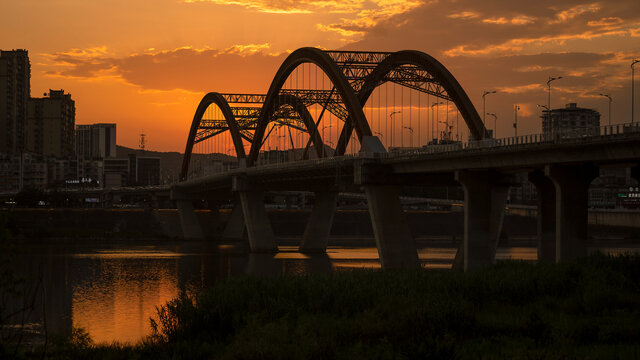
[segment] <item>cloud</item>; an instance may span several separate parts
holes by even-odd
[[[483,18],[482,23],[503,25],[504,24],[519,25],[523,25],[530,24],[534,23],[536,19],[534,17],[523,15],[513,17],[509,19],[504,17],[495,17],[484,19]]]
[[[475,19],[479,17],[480,15],[479,13],[471,11],[461,11],[463,12],[454,13],[447,16],[448,18],[455,19],[462,19],[466,20]]]
[[[91,81],[103,80],[107,78],[119,80],[147,91],[165,91],[182,90],[196,92],[266,91],[279,65],[284,59],[285,54],[271,54],[266,52],[270,49],[269,44],[251,44],[247,45],[237,45],[220,50],[212,49],[196,49],[188,47],[160,51],[154,50],[122,57],[104,56],[108,52],[96,53],[81,51],[61,52],[45,55],[52,63],[55,70],[46,72],[47,76],[77,79]]]
[[[584,4],[575,6],[565,10],[563,10],[557,13],[554,20],[548,21],[552,24],[563,23],[575,18],[576,17],[585,13],[593,13],[597,12],[601,9],[600,4],[594,3],[592,4]]]

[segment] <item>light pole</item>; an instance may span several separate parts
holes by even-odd
[[[489,94],[493,94],[497,92],[495,91],[483,91],[482,97],[483,101],[483,126],[484,124],[486,128],[485,119],[485,112],[486,110],[485,106],[486,102],[485,96]]]
[[[608,94],[604,94],[600,93],[599,95],[605,97],[607,97],[609,100],[608,114],[608,118],[609,126],[611,126],[611,111],[612,97]]]
[[[549,77],[548,82],[547,80],[548,92],[548,101],[547,108],[550,112],[551,106],[550,100],[551,98],[551,82],[557,80],[564,78],[561,76],[557,76],[559,77]]]
[[[391,146],[393,146],[393,142],[394,138],[393,134],[394,130],[393,116],[394,115],[402,112],[400,111],[394,111],[390,113],[389,118],[390,116],[391,128]],[[402,137],[402,134],[401,135]]]
[[[494,118],[494,131],[493,136],[494,140],[496,137],[496,133],[495,135],[496,130],[497,120],[497,115],[494,113],[486,113],[486,115],[493,116]]]
[[[634,59],[631,65],[632,75],[632,83],[631,90],[632,90],[631,94],[632,100],[631,98],[632,109],[631,114],[632,120],[632,124],[634,121],[634,107],[635,99],[634,90],[635,86],[634,77],[634,65],[639,62],[640,62],[640,60]]]
[[[325,144],[326,142],[330,142],[330,139],[329,141],[325,141],[324,133],[324,129],[332,127],[332,124],[328,124],[330,125],[323,126],[322,131],[322,138],[323,142],[322,147],[322,156],[324,159],[325,155]]]
[[[538,108],[543,108],[547,110],[546,116],[543,116],[542,129],[543,134],[544,132],[544,127],[545,129],[544,123],[545,125],[545,120],[547,120],[547,116],[549,121],[550,121],[551,113],[550,115],[550,110],[546,105],[542,105],[538,104],[535,106]],[[544,109],[543,112],[544,114]]]
[[[403,126],[403,128],[409,130],[410,134],[410,146],[412,149],[413,145],[412,143],[413,133],[414,131],[412,127],[408,126]]]
[[[517,137],[517,119],[518,111],[520,110],[520,106],[516,104],[515,106],[514,104],[514,125],[513,123],[515,137]]]
[[[445,103],[441,101],[439,102],[435,102],[431,105],[432,113],[432,121],[433,119],[433,108],[436,107],[436,130],[435,128],[436,143],[437,143],[439,128],[438,122],[439,116],[438,117],[439,111],[438,113],[437,105],[443,104]],[[434,134],[433,135],[434,130],[432,125],[432,138]]]

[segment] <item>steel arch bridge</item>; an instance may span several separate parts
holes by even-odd
[[[412,145],[415,139],[418,147],[429,144],[433,145],[461,141],[461,132],[465,132],[470,139],[483,139],[489,135],[477,111],[455,77],[436,59],[420,51],[377,52],[365,51],[328,51],[307,47],[292,52],[280,66],[266,94],[236,94],[212,92],[205,95],[196,109],[188,137],[181,172],[181,180],[186,180],[194,169],[192,154],[218,154],[217,160],[228,167],[249,166],[272,161],[272,153],[281,161],[346,155],[350,144],[352,153],[360,151],[364,137],[376,137],[387,148],[405,147],[405,140]],[[452,134],[454,127],[449,121],[449,115],[456,117],[456,139]],[[438,120],[445,104],[446,123]],[[458,117],[463,119],[463,129],[458,126]],[[440,132],[440,122],[445,130]]]

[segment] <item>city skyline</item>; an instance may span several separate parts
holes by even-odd
[[[265,93],[279,65],[290,51],[302,46],[317,46],[321,48],[390,51],[404,49],[416,49],[432,55],[451,70],[481,113],[483,91],[498,91],[486,99],[486,111],[498,115],[498,136],[512,135],[513,105],[518,103],[518,135],[541,132],[540,112],[535,104],[547,104],[546,82],[550,76],[564,76],[553,84],[552,109],[570,102],[600,111],[603,124],[607,122],[608,100],[599,94],[609,94],[613,99],[613,124],[631,120],[631,60],[640,57],[640,3],[624,0],[615,4],[577,1],[539,2],[533,5],[499,1],[477,4],[470,1],[444,2],[403,1],[295,2],[283,1],[235,0],[134,2],[114,1],[109,8],[72,0],[51,2],[37,7],[31,0],[4,5],[5,9],[18,15],[4,21],[0,38],[4,50],[23,48],[28,50],[31,61],[31,95],[35,97],[50,89],[62,89],[72,94],[77,106],[76,124],[111,122],[118,124],[120,145],[136,147],[142,130],[147,134],[148,148],[160,151],[183,151],[190,122],[200,98],[208,91],[256,93]],[[98,11],[102,16],[92,17]]]

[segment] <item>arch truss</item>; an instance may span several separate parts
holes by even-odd
[[[393,83],[455,104],[467,125],[471,137],[478,139],[488,136],[479,115],[459,83],[443,65],[427,54],[417,51],[379,52],[365,51],[325,51],[313,48],[302,48],[295,51],[285,60],[276,74],[267,94],[249,94],[213,93],[207,94],[199,106],[193,121],[183,164],[183,179],[186,178],[189,158],[194,145],[228,131],[233,139],[238,159],[248,157],[247,165],[252,165],[274,126],[290,128],[309,135],[309,140],[304,152],[306,156],[309,145],[313,142],[317,149],[324,146],[318,132],[319,119],[313,119],[307,109],[313,106],[320,106],[322,114],[329,113],[344,123],[334,155],[343,155],[354,130],[359,138],[373,135],[362,109],[375,88],[385,83]],[[333,86],[330,90],[322,89],[284,88],[285,81],[299,65],[307,63],[315,64],[331,81]],[[214,103],[223,111],[216,117],[206,117],[202,108]],[[242,140],[252,145],[250,152],[246,155]],[[215,101],[211,101],[211,94],[216,94]],[[271,130],[266,129],[271,124]],[[324,152],[317,155],[324,156]]]

